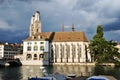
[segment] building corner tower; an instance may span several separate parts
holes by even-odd
[[[37,12],[32,16],[30,26],[29,38],[30,37],[39,32],[41,32],[42,29],[41,28],[42,26],[40,16],[40,12],[39,11],[35,11]]]

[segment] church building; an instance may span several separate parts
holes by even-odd
[[[42,26],[41,22],[40,13],[38,10],[35,14],[35,15],[32,16],[30,26],[29,36],[28,38],[23,40],[23,57],[24,55],[23,61],[24,59],[23,65],[39,65],[60,64],[78,64],[82,63],[91,62],[91,56],[88,49],[88,41],[86,37],[84,32],[76,32],[74,29],[74,24],[72,24],[72,31],[67,32],[61,31],[63,32],[42,32]]]

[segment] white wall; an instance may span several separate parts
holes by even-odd
[[[61,62],[61,58],[62,58],[62,62],[65,63],[72,63],[73,62],[75,63],[78,62],[76,63],[81,62],[86,62],[86,54],[88,59],[90,61],[91,61],[91,57],[89,51],[87,50],[88,44],[88,42],[54,42],[51,44],[53,47],[54,61],[55,62]],[[60,45],[63,45],[64,47],[64,53],[63,51],[64,55],[63,53],[64,56],[61,56],[61,49]],[[70,46],[70,52],[68,53],[67,52],[66,44]],[[78,44],[81,48],[80,52],[78,52]],[[59,47],[57,53],[56,50],[55,46],[56,46],[58,46]],[[74,50],[73,50],[72,46],[73,44],[75,46],[75,50]],[[67,56],[69,56],[68,60],[68,62],[66,58],[67,54],[70,54]],[[74,51],[74,53],[75,54],[73,54],[72,50]],[[73,56],[73,55],[74,55],[74,59]],[[81,56],[78,56],[79,55]]]
[[[38,64],[38,62],[42,65],[48,65],[49,61],[49,56],[48,58],[49,54],[49,41],[42,40],[36,41],[31,41],[33,40],[29,41],[24,41],[23,44],[23,55],[24,59],[23,57],[24,61],[23,59],[23,65],[30,65],[28,64],[32,65],[30,64],[33,63],[33,65],[39,65],[33,62],[37,62]],[[27,58],[27,54],[31,54],[32,55],[32,59],[28,60],[27,60],[26,56]],[[36,51],[34,51],[34,46],[37,46],[38,48],[38,50]],[[31,51],[28,51],[27,48],[29,46],[31,46]],[[34,54],[38,55],[37,56],[37,60],[34,59]],[[44,58],[40,58],[41,53],[42,54],[44,55]],[[41,45],[44,49],[42,51],[41,49]],[[29,62],[27,61],[31,62],[32,63],[27,63],[25,62]]]
[[[0,45],[0,60],[4,55],[4,45]]]

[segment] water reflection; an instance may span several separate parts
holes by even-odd
[[[14,68],[10,67],[6,67],[4,68],[0,68],[0,80],[23,80],[22,77],[22,75],[20,67],[15,67],[17,68],[12,67]]]
[[[38,77],[43,76],[43,72],[41,68],[40,70],[40,66],[22,66],[22,67],[21,71],[22,69],[23,79],[27,79],[29,77],[36,77],[37,76]]]
[[[120,67],[103,66],[74,66],[70,65],[72,66],[68,65],[70,66],[45,66],[45,69],[46,73],[51,74],[57,72],[67,75],[73,73],[74,73],[78,76],[83,75],[83,76],[96,75],[110,75],[115,77],[119,80],[120,78],[119,73],[120,75]],[[29,76],[30,77],[37,77],[35,76],[39,77],[44,76],[43,70],[39,68],[41,67],[39,66],[22,66],[20,67],[12,67],[14,68],[10,67],[0,68],[0,80],[27,80]]]
[[[68,65],[70,66],[54,66],[53,69],[54,72],[58,72],[68,75],[69,74],[73,74],[73,73],[78,75],[79,76],[83,75],[84,76],[88,76],[92,74],[93,72],[93,68],[95,67],[91,66],[87,67],[89,66],[74,66],[70,65],[72,66]]]

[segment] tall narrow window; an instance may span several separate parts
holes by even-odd
[[[74,57],[75,53],[74,52],[74,46],[75,45],[71,44],[72,48],[72,62],[74,62]]]
[[[77,44],[78,50],[77,48],[78,52],[78,62],[80,62],[81,54],[81,45],[79,44]]]
[[[59,46],[57,44],[56,49],[56,55],[57,59],[59,56],[58,52],[59,54]]]
[[[70,45],[68,45],[68,58],[70,58]]]
[[[55,61],[56,63],[57,61],[57,53],[56,44],[54,44],[55,48],[54,47],[55,51],[55,55],[54,53]]]

